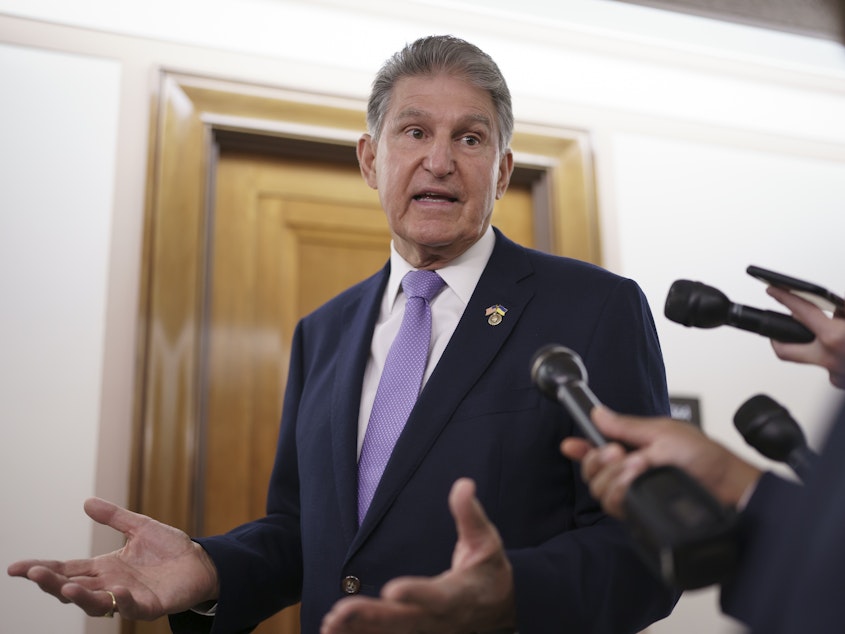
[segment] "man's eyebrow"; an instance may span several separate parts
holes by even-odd
[[[427,111],[414,108],[409,108],[398,113],[396,119],[398,121],[402,121],[407,119],[420,118],[431,118],[433,115]],[[463,116],[461,122],[474,123],[478,123],[492,129],[493,126],[490,118],[480,113],[474,113]]]
[[[477,113],[467,115],[469,116],[465,117],[469,122],[473,122],[481,124],[487,127],[492,129],[493,125],[491,119],[484,115]]]
[[[431,114],[425,111],[414,108],[409,108],[398,113],[396,120],[402,120],[412,118],[427,118],[431,117]]]

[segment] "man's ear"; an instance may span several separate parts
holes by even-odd
[[[496,199],[501,199],[507,189],[514,167],[513,154],[509,147],[500,159],[496,191]]]
[[[373,189],[377,189],[375,150],[375,144],[370,134],[363,134],[358,141],[356,151],[360,170],[363,178],[368,185]]]

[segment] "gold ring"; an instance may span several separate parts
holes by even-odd
[[[111,607],[107,613],[102,616],[109,618],[113,618],[115,612],[117,608],[117,604],[115,595],[109,590],[104,590],[111,598],[112,603]]]

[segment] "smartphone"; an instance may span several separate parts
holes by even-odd
[[[845,299],[816,284],[756,266],[751,265],[745,270],[748,274],[770,285],[787,290],[813,303],[824,310],[841,313],[845,308]]]

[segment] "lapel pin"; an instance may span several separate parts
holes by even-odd
[[[488,324],[494,326],[499,325],[502,321],[503,317],[508,309],[503,306],[497,304],[486,309],[485,314],[488,318]]]

